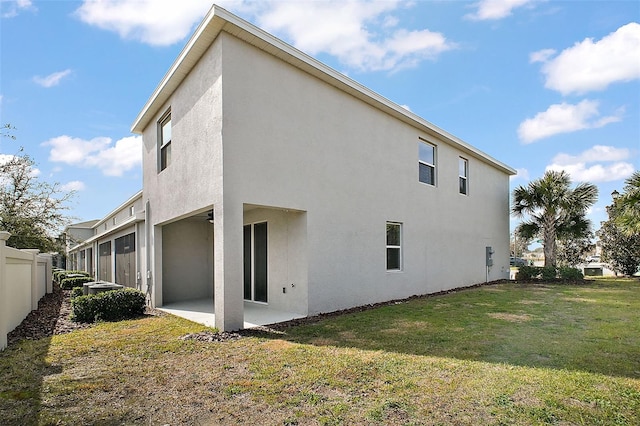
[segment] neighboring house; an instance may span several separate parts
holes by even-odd
[[[144,243],[145,230],[144,225],[144,208],[141,190],[128,200],[101,220],[97,220],[71,225],[65,228],[64,233],[67,244],[67,269],[87,271],[98,280],[117,283],[129,287],[141,289],[143,283],[139,272],[144,263],[138,260],[140,256],[145,256]]]
[[[137,243],[146,246],[145,256],[138,255],[142,291],[146,291],[153,306],[159,307],[191,299],[205,299],[214,305],[215,324],[221,331],[243,328],[245,306],[260,306],[304,316],[509,278],[509,177],[515,170],[223,9],[213,7],[134,121],[132,132],[143,135],[143,190],[145,226],[138,225]]]

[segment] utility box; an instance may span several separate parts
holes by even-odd
[[[486,248],[485,246],[486,264],[487,267],[493,266],[493,261],[492,256],[494,253],[491,246],[487,246]]]
[[[584,275],[587,276],[603,276],[603,268],[601,267],[585,267],[584,270]]]

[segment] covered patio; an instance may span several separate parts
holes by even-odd
[[[215,327],[215,316],[213,302],[211,299],[194,299],[170,303],[157,309],[187,319],[191,321],[211,327]],[[278,310],[265,305],[244,301],[244,329],[252,328],[291,320],[304,317],[304,315]]]

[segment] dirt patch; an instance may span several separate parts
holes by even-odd
[[[488,315],[493,318],[517,323],[526,322],[531,320],[533,316],[526,314],[521,314],[499,313],[489,313]]]
[[[596,303],[597,301],[593,299],[584,298],[576,297],[572,298],[564,297],[563,300],[575,302],[579,302]]]
[[[194,340],[202,342],[221,342],[235,340],[242,338],[241,334],[230,332],[223,332],[203,331],[203,332],[188,334],[181,337],[181,340]]]

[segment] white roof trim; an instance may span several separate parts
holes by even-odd
[[[98,240],[104,239],[106,237],[111,236],[121,231],[126,228],[130,227],[136,223],[143,221],[144,219],[141,220],[135,216],[129,218],[116,226],[105,231],[99,234],[94,235],[80,243],[79,243],[72,247],[67,251],[70,253],[88,247]]]
[[[422,118],[369,89],[355,81],[244,20],[214,4],[161,81],[133,123],[131,129],[133,133],[141,134],[147,126],[196,64],[207,49],[223,30],[288,63],[389,114],[396,118],[444,141],[479,159],[484,161],[510,175],[516,174],[515,170]]]
[[[133,203],[138,199],[142,199],[143,190],[140,190],[132,196],[127,200],[113,210],[104,217],[97,222],[93,227],[95,229],[99,227],[120,211],[121,211],[129,205]]]

